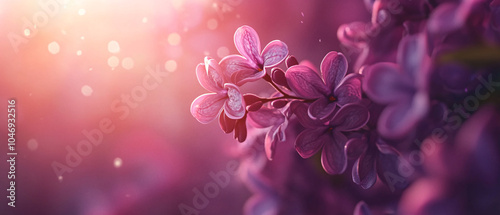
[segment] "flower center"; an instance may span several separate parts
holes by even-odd
[[[334,96],[329,96],[328,99],[330,102],[333,102],[337,100]]]

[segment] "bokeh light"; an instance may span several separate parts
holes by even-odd
[[[167,60],[169,61],[166,61],[164,66],[167,71],[172,72],[173,72],[177,69],[177,65],[176,61],[172,60]]]
[[[52,42],[48,44],[48,49],[51,54],[55,54],[59,53],[60,49],[60,47],[58,43],[56,42]]]
[[[168,37],[168,41],[170,45],[176,46],[180,44],[181,40],[181,36],[179,34],[175,33],[171,33]]]
[[[93,92],[93,90],[90,86],[86,85],[84,85],[81,89],[82,94],[85,96],[91,96]]]

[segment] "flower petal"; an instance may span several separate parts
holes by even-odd
[[[360,101],[361,99],[361,76],[358,74],[350,74],[346,76],[335,90],[334,95],[338,101],[339,106],[343,106],[350,103],[355,103]]]
[[[274,155],[276,151],[277,140],[273,135],[273,134],[276,130],[276,128],[274,126],[266,135],[264,145],[266,156],[270,161],[273,160]]]
[[[357,203],[354,210],[353,215],[370,215],[372,214],[369,209],[368,205],[363,201],[361,201]],[[367,2],[366,0],[365,2]]]
[[[367,108],[363,105],[354,103],[355,104],[348,104],[340,108],[338,112],[335,114],[330,122],[330,126],[334,126],[335,130],[342,131],[350,131],[357,130],[362,127],[368,122],[369,118],[369,112]]]
[[[403,38],[399,44],[398,51],[397,60],[403,71],[408,75],[414,80],[418,79],[418,76],[424,75],[426,71],[422,68],[425,66],[426,45],[425,37],[422,33],[417,35],[409,36]]]
[[[322,97],[311,103],[311,104],[308,109],[308,113],[309,117],[315,120],[318,119],[318,120],[322,120],[328,117],[333,113],[336,108],[336,102],[329,102],[326,98]]]
[[[244,80],[245,77],[252,76],[256,74],[254,73],[259,73],[258,68],[254,65],[250,61],[239,55],[230,55],[223,58],[220,62],[220,66],[224,73],[226,80],[230,81],[240,86],[244,83],[251,80]]]
[[[278,111],[274,109],[266,108],[261,108],[261,109],[257,111],[249,112],[248,115],[249,123],[255,127],[258,128],[265,128],[281,124],[285,121],[285,117]]]
[[[359,159],[354,163],[352,171],[352,176],[353,182],[359,185],[364,189],[367,189],[373,186],[376,182],[377,176],[375,169],[376,149],[370,149],[361,155]]]
[[[327,134],[327,130],[324,128],[317,128],[315,129],[307,129],[301,132],[297,137],[295,143],[295,148],[301,157],[305,158],[309,158],[317,152],[326,144],[330,144],[331,138],[330,134]]]
[[[208,75],[207,72],[205,65],[206,64],[200,63],[196,68],[196,73],[198,81],[201,85],[203,87],[207,90],[213,92],[218,92],[222,90],[214,79],[215,77],[211,76],[215,74]]]
[[[227,133],[231,133],[234,129],[235,128],[236,120],[234,119],[228,118],[224,112],[223,110],[219,117],[219,124],[222,130],[227,134]]]
[[[238,28],[235,33],[234,38],[235,45],[240,54],[250,61],[258,67],[262,69],[263,61],[260,55],[261,51],[260,39],[257,33],[254,29],[249,26],[244,25]]]
[[[293,92],[302,98],[311,99],[319,98],[329,93],[329,91],[317,73],[307,66],[297,65],[298,66],[293,66],[289,68],[285,74],[288,84]]]
[[[285,72],[278,67],[276,67],[271,70],[272,81],[277,84],[283,86],[287,88],[289,88],[285,75]]]
[[[244,83],[251,82],[258,80],[265,76],[266,73],[265,70],[257,70],[253,69],[255,70],[242,70],[233,74],[232,78],[232,82],[239,86],[243,85]]]
[[[245,141],[247,137],[247,133],[246,120],[245,118],[241,118],[243,119],[236,120],[235,130],[234,134],[234,138],[238,140],[239,142],[243,142]]]
[[[228,98],[225,103],[224,108],[226,114],[229,118],[234,119],[240,119],[244,116],[246,111],[245,108],[246,107],[245,102],[241,93],[239,89],[236,85],[228,83],[226,83],[223,87],[227,90],[227,94]]]
[[[353,138],[349,140],[348,140],[345,147],[346,154],[348,157],[349,158],[359,158],[367,149],[367,143],[366,139],[362,138]]]
[[[407,134],[413,129],[414,129],[417,123],[427,114],[429,107],[429,100],[428,96],[424,93],[417,93],[412,100],[406,99],[399,102],[393,105],[386,107],[381,114],[378,123],[378,130],[382,136],[392,139],[396,139],[404,137]]]
[[[347,167],[347,157],[345,153],[344,147],[347,139],[344,135],[337,131],[333,131],[333,134],[323,135],[329,137],[326,144],[324,145],[321,157],[321,162],[324,169],[328,174],[340,174],[344,172]]]
[[[297,65],[299,64],[298,60],[292,55],[289,55],[286,59],[286,67],[288,68],[292,66]]]
[[[367,35],[367,31],[369,34],[369,30],[371,27],[371,23],[359,22],[355,22],[351,23],[345,24],[340,25],[337,31],[337,37],[342,44],[347,46],[349,47],[353,47],[359,49],[365,47],[368,41],[369,36]]]
[[[408,179],[400,174],[400,170],[402,166],[401,163],[402,157],[401,159],[398,151],[392,147],[386,144],[377,144],[378,150],[380,152],[376,162],[376,167],[377,173],[381,181],[387,185],[388,185],[392,192],[393,190],[405,188],[409,183]]]
[[[206,124],[210,122],[215,119],[220,112],[223,105],[227,97],[223,95],[214,93],[208,93],[202,95],[198,97],[192,102],[190,110],[192,115],[201,123]]]
[[[276,147],[278,142],[282,142],[286,140],[285,131],[288,124],[288,123],[287,119],[282,124],[278,126],[274,126],[267,132],[264,145],[266,154],[269,160],[272,160],[276,151]]]
[[[321,121],[317,120],[314,120],[309,117],[308,110],[308,105],[302,102],[293,102],[292,100],[290,107],[291,111],[296,115],[298,120],[300,124],[307,128],[317,128],[317,127],[322,125]]]
[[[322,75],[327,87],[332,90],[339,84],[346,74],[348,65],[347,60],[343,54],[339,52],[332,51],[327,54],[323,59],[321,63],[321,69]]]
[[[399,68],[396,64],[392,63],[377,63],[367,68],[365,72],[365,77],[363,83],[363,89],[368,96],[375,102],[385,104],[397,101],[402,99],[407,98],[414,86],[413,81],[400,72]]]
[[[267,44],[265,48],[264,48],[262,52],[263,64],[264,67],[270,67],[275,66],[282,62],[288,55],[288,49],[287,45],[283,42],[278,40],[274,40]]]
[[[440,5],[436,8],[430,16],[428,20],[428,29],[430,33],[435,34],[445,34],[449,32],[453,31],[461,27],[463,23],[461,19],[457,19],[457,10],[459,6],[454,3],[445,3]]]
[[[220,89],[222,89],[224,84],[226,81],[224,75],[222,71],[223,71],[219,64],[215,60],[208,57],[205,57],[204,62],[205,60],[205,67],[208,78],[213,80],[214,84]]]

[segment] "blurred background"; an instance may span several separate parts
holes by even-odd
[[[1,214],[70,214],[74,215],[119,214],[180,214],[179,205],[184,204],[193,207],[194,189],[202,189],[206,184],[214,181],[210,173],[224,171],[231,162],[237,160],[235,153],[239,143],[223,133],[216,122],[206,125],[199,124],[190,114],[189,108],[193,99],[206,92],[197,82],[195,68],[207,55],[218,60],[227,55],[237,53],[233,41],[233,33],[240,25],[250,25],[258,32],[263,46],[273,39],[283,40],[288,46],[291,53],[301,60],[309,60],[317,66],[327,52],[340,49],[336,34],[339,24],[355,21],[369,21],[369,15],[362,1],[248,0],[147,0],[137,1],[115,0],[0,0],[0,105],[0,131],[2,138],[0,149],[3,159],[7,160],[7,100],[16,99],[16,208],[6,206],[10,200],[4,197],[0,206]],[[231,176],[230,184],[211,199],[207,207],[199,210],[200,214],[241,214],[242,208],[250,193],[237,177]],[[9,163],[4,161],[0,163],[0,195],[7,196]]]

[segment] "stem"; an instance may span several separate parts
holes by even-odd
[[[273,82],[271,77],[266,73],[263,79],[272,85],[272,87],[282,94],[284,96],[272,98],[268,98],[261,100],[264,103],[280,99],[291,99],[302,100],[305,102],[312,102],[316,100],[314,100],[306,99],[294,96],[292,96],[286,93],[278,86]]]

